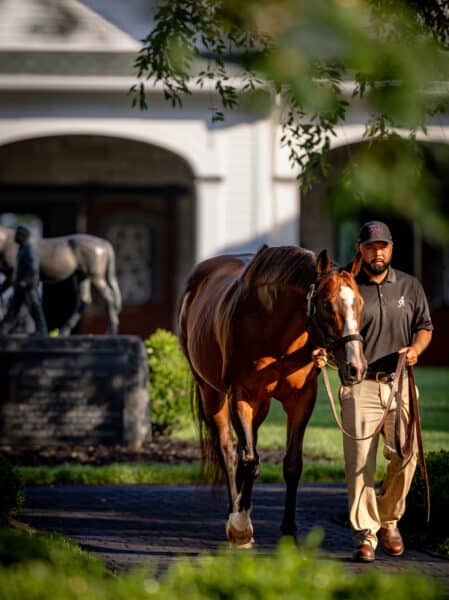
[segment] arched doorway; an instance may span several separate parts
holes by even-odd
[[[43,236],[50,237],[77,232],[93,234],[110,240],[116,251],[117,271],[124,304],[120,320],[120,333],[146,336],[158,327],[172,328],[177,292],[181,281],[194,263],[194,187],[192,170],[184,159],[160,147],[121,138],[90,135],[70,135],[29,139],[0,147],[0,213],[30,213],[38,215],[43,225]],[[59,326],[74,300],[72,281],[62,285],[46,287],[44,293],[46,311],[52,328]],[[106,329],[106,315],[102,307],[91,305],[77,330],[83,333],[100,333]]]

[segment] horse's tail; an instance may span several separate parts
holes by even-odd
[[[192,414],[198,429],[200,445],[201,465],[201,472],[200,477],[202,481],[217,483],[223,480],[220,464],[220,457],[218,436],[214,425],[207,418],[204,410],[199,381],[200,379],[191,362],[188,349],[187,323],[190,303],[195,294],[201,278],[195,270],[187,281],[179,297],[177,307],[177,335],[182,350],[188,362],[192,376],[190,399]]]
[[[113,294],[114,300],[114,306],[117,312],[120,312],[122,305],[122,299],[120,290],[116,274],[116,268],[115,253],[113,247],[109,243],[108,262],[106,272],[106,279],[107,283]]]
[[[191,391],[191,407],[193,415],[198,427],[200,446],[201,469],[200,476],[200,481],[216,484],[221,483],[225,480],[221,465],[218,436],[215,428],[206,417],[203,406],[199,384],[193,379]]]

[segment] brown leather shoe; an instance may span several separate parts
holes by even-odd
[[[355,549],[352,555],[352,560],[355,562],[371,562],[375,560],[375,552],[370,542],[364,541],[359,547]]]
[[[387,554],[394,557],[397,557],[402,555],[404,551],[404,546],[402,538],[399,530],[396,526],[395,528],[380,528],[380,542],[382,550]]]

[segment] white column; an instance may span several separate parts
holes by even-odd
[[[271,179],[272,165],[272,142],[271,123],[268,119],[253,124],[252,129],[252,163],[251,175],[252,235],[255,240],[265,241],[271,243],[271,236],[273,228],[273,205],[272,196],[273,192]]]
[[[272,186],[273,186],[274,223],[271,243],[274,245],[298,245],[300,241],[299,238],[300,216],[300,198],[299,183],[296,179],[288,178],[274,178]]]
[[[280,126],[274,122],[273,141],[273,176],[272,180],[274,221],[275,225],[273,229],[272,241],[273,245],[298,245],[300,242],[299,236],[300,226],[300,214],[301,210],[300,201],[300,183],[296,177],[296,171],[291,164],[289,157],[289,152],[286,147],[282,147],[281,142],[282,131]]]
[[[221,178],[198,178],[196,181],[197,200],[196,205],[196,238],[195,261],[203,260],[219,253],[225,242],[225,236],[226,204],[223,192],[223,183]]]

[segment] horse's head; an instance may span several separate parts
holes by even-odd
[[[363,339],[360,334],[360,326],[363,301],[354,277],[360,268],[360,260],[354,260],[348,270],[332,268],[327,252],[323,250],[318,257],[316,266],[317,278],[314,288],[309,293],[309,305],[312,318],[323,339],[325,345],[334,358],[338,366],[340,378],[344,385],[350,385],[361,382],[367,369],[367,364],[363,350]]]

